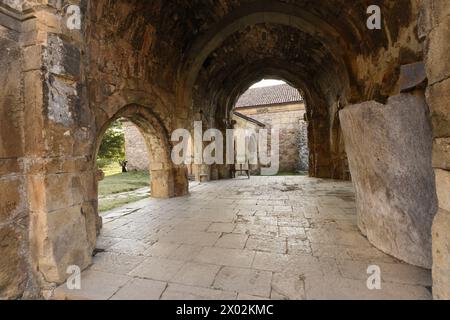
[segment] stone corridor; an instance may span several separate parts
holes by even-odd
[[[352,184],[348,182],[293,176],[289,177],[253,177],[249,180],[243,179],[215,181],[193,187],[189,196],[165,200],[147,199],[103,214],[104,227],[97,242],[97,250],[92,265],[81,274],[81,290],[70,291],[64,284],[55,291],[55,299],[228,299],[431,299],[431,271],[405,264],[375,249],[359,232],[356,226],[356,211]],[[368,290],[366,283],[368,278],[367,269],[372,264],[381,268],[382,290]]]

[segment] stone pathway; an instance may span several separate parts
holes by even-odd
[[[357,230],[354,195],[351,183],[296,176],[292,177],[252,177],[250,181],[244,178],[206,183],[192,187],[190,196],[168,200],[146,199],[105,214],[104,225],[97,247],[101,252],[97,253],[91,266],[82,273],[82,289],[71,291],[64,284],[55,291],[56,298],[63,299],[280,299],[430,299],[431,272],[405,264],[375,249]],[[366,283],[368,278],[367,269],[371,264],[381,267],[382,290],[368,290]]]

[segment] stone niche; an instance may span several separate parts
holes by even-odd
[[[405,262],[425,268],[432,268],[431,233],[432,222],[437,210],[437,197],[431,156],[432,144],[432,135],[428,112],[428,107],[422,93],[406,93],[391,97],[385,105],[373,101],[347,107],[340,112],[340,117],[353,181],[357,195],[358,226],[371,243],[383,251]]]

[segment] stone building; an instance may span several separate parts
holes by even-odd
[[[257,144],[253,136],[258,134],[260,129],[265,129],[267,125],[253,118],[247,116],[235,110],[232,115],[233,127],[235,129],[243,129],[248,130],[246,140],[247,146],[247,150],[251,152],[257,151]],[[261,167],[259,163],[257,164],[251,164],[239,165],[235,168],[240,169],[248,169],[251,175],[259,175],[261,172]],[[259,162],[257,158],[258,158],[256,155],[255,161]],[[234,138],[237,139],[237,132]]]
[[[148,149],[143,136],[138,127],[132,123],[128,121],[122,122],[125,136],[125,156],[127,163],[128,170],[148,171],[150,166],[149,160]]]
[[[177,128],[192,129],[193,120],[201,120],[204,127],[225,130],[231,127],[232,111],[237,100],[253,82],[263,78],[281,78],[300,90],[305,101],[308,126],[309,176],[316,189],[292,184],[278,186],[277,196],[292,189],[292,201],[309,191],[317,194],[334,193],[333,189],[320,189],[323,179],[347,179],[350,171],[356,194],[355,212],[337,213],[341,219],[327,227],[324,221],[313,220],[325,203],[303,198],[286,208],[308,218],[294,233],[311,236],[319,247],[325,241],[356,243],[362,238],[386,254],[411,265],[432,270],[433,297],[437,299],[450,299],[450,71],[450,2],[446,0],[377,0],[382,28],[368,28],[368,0],[303,1],[253,0],[207,0],[203,1],[127,0],[0,0],[0,220],[0,298],[51,298],[55,287],[66,281],[68,267],[75,265],[84,270],[91,266],[102,224],[97,208],[97,182],[96,153],[105,130],[116,119],[127,118],[140,128],[149,150],[152,197],[165,199],[187,195],[189,190],[185,166],[172,163],[170,133]],[[220,209],[241,209],[240,224],[265,197],[256,191],[243,200],[208,198],[209,211],[190,212],[191,217],[204,221]],[[221,180],[230,177],[230,167],[201,165],[197,169],[208,178]],[[202,202],[201,194],[196,197],[173,199],[167,213],[155,206],[155,214],[167,214],[175,220],[181,201]],[[247,230],[260,231],[272,229],[274,234],[290,233],[279,225],[260,229],[261,216],[250,216]],[[231,252],[251,264],[261,241],[255,240],[250,252],[230,249],[224,262],[229,263]],[[184,236],[191,241],[212,236],[205,231],[188,231],[185,225],[171,239]],[[345,227],[347,221],[357,221],[358,234],[348,237]],[[317,255],[336,251],[309,247],[310,260],[320,260]],[[133,235],[143,231],[149,222],[142,213]],[[290,268],[281,280],[289,283],[296,271]],[[368,251],[352,251],[350,264]],[[202,248],[204,257],[221,249]],[[227,187],[226,181],[213,181],[213,185]],[[287,223],[279,213],[273,221]],[[247,190],[238,188],[235,195],[245,195]],[[271,184],[265,183],[264,190],[270,194]],[[343,204],[346,200],[335,197],[333,201]],[[222,219],[232,219],[226,211]],[[180,261],[171,266],[182,268]]]
[[[249,89],[245,94],[241,96],[236,105],[236,112],[243,114],[264,124],[267,129],[277,129],[279,133],[280,172],[289,172],[308,171],[309,154],[307,140],[307,134],[306,111],[303,99],[299,91],[287,84]]]

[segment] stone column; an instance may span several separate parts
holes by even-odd
[[[29,140],[30,134],[25,132],[27,118],[25,110],[24,96],[25,92],[22,83],[29,90],[33,83],[29,81],[23,83],[23,73],[29,69],[33,69],[31,65],[24,63],[24,45],[21,39],[22,31],[25,27],[24,16],[8,7],[0,7],[0,71],[0,133],[0,263],[0,299],[12,299],[19,298],[24,295],[31,296],[38,292],[24,292],[28,290],[38,290],[36,283],[33,279],[33,271],[30,256],[28,231],[30,222],[27,187],[27,155],[31,146],[25,142],[25,135]],[[35,72],[29,71],[28,79],[32,79]],[[29,109],[28,113],[33,111]]]
[[[309,165],[309,174],[311,177],[322,178],[332,178],[332,167],[330,145],[330,130],[328,118],[322,117],[324,118],[314,118],[310,119],[308,127],[308,143],[310,152]]]
[[[187,170],[185,166],[177,166],[167,165],[155,163],[150,165],[151,183],[151,196],[154,198],[169,198],[187,195],[189,192],[188,187]]]
[[[434,140],[433,145],[433,166],[435,170],[437,194],[439,201],[439,210],[434,220],[432,233],[433,243],[433,294],[436,299],[450,299],[450,109],[449,105],[450,99],[450,65],[449,61],[450,41],[450,2],[446,0],[431,0],[424,2],[419,23],[419,36],[425,40],[425,48],[426,70],[428,78],[428,86],[426,95],[431,114]]]
[[[20,47],[20,65],[14,70],[21,70],[19,87],[21,91],[17,96],[23,105],[23,112],[18,113],[14,121],[20,121],[9,130],[8,139],[20,148],[22,153],[13,152],[22,157],[22,168],[24,176],[21,186],[17,186],[24,201],[22,209],[26,206],[28,214],[21,219],[23,234],[18,236],[16,247],[32,267],[29,273],[25,265],[21,266],[10,257],[9,265],[14,262],[18,267],[7,276],[13,278],[13,273],[23,278],[15,284],[18,288],[8,294],[13,296],[24,290],[25,281],[36,284],[37,289],[51,289],[55,283],[62,283],[67,277],[67,267],[74,264],[82,269],[89,265],[94,247],[99,220],[95,210],[95,174],[91,159],[95,134],[93,128],[93,118],[85,97],[85,79],[82,67],[84,41],[81,30],[68,27],[68,13],[54,3],[42,6],[41,1],[37,7],[16,8],[14,24],[18,31],[17,40]],[[20,129],[22,133],[15,136],[12,128]],[[14,155],[11,150],[6,150],[10,157]],[[72,5],[78,5],[80,1],[72,1]],[[9,234],[15,236],[12,229]],[[83,9],[79,5],[81,15]],[[7,23],[12,21],[9,16]]]

